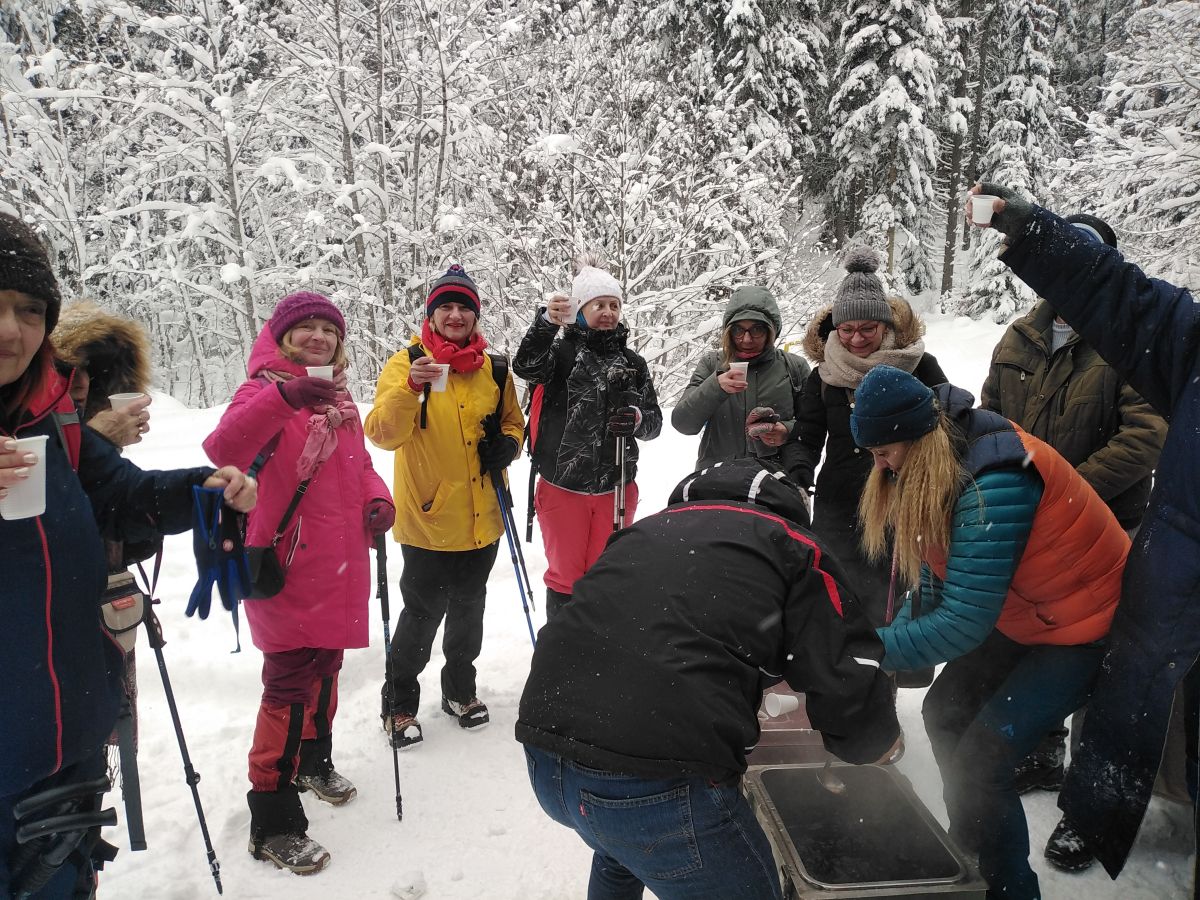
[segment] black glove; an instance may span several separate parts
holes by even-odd
[[[502,433],[500,419],[498,413],[491,413],[481,421],[484,433],[478,443],[478,452],[481,464],[481,475],[501,471],[509,466],[519,451],[519,444],[515,439]]]
[[[609,433],[619,437],[628,437],[633,435],[637,427],[639,410],[636,406],[621,406],[610,415],[607,425]]]
[[[994,211],[990,224],[994,228],[1009,238],[1019,237],[1025,232],[1033,213],[1033,205],[1009,188],[990,183],[981,183],[981,193],[993,195],[1005,201],[1004,211]]]

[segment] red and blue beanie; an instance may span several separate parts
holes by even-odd
[[[446,303],[454,302],[470,307],[476,316],[480,315],[481,305],[477,287],[461,265],[455,263],[434,284],[429,292],[426,303],[426,318],[431,317],[437,307]]]
[[[860,447],[870,448],[903,441],[913,441],[934,430],[938,421],[939,409],[932,390],[911,374],[887,365],[877,365],[867,372],[856,391],[850,422],[853,438]]]
[[[297,324],[309,318],[318,318],[334,323],[344,341],[346,330],[345,319],[340,311],[327,297],[314,292],[302,291],[287,295],[279,301],[267,325],[276,343],[281,342],[286,334]]]

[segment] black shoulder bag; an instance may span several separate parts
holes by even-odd
[[[315,474],[300,482],[271,539],[267,546],[246,545],[245,550],[251,583],[249,599],[265,599],[273,597],[284,589],[286,578],[286,568],[279,558],[276,550],[312,479]],[[248,473],[252,477],[256,477],[270,457],[278,443],[279,437],[278,433],[258,454]]]

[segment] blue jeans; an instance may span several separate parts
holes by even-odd
[[[1102,642],[1077,646],[1020,645],[994,630],[979,647],[947,664],[927,692],[923,707],[924,723],[941,773],[951,835],[965,851],[978,854],[980,872],[989,883],[989,895],[1012,900],[1039,900],[1039,881],[1028,863],[1029,839],[1025,813],[1013,783],[1014,765],[1035,748],[1043,735],[1085,704],[1093,689],[1105,648]]]
[[[780,882],[768,841],[737,785],[713,785],[701,777],[646,778],[593,769],[528,745],[525,749],[530,780],[541,807],[552,819],[575,830],[594,853],[587,900],[638,900],[647,886],[662,900],[782,900]]]

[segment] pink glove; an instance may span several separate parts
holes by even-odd
[[[394,506],[384,498],[376,498],[369,501],[364,508],[364,524],[370,533],[377,536],[385,533],[391,529],[394,524],[396,515]]]
[[[756,407],[748,415],[746,421],[746,429],[747,437],[751,439],[759,439],[762,435],[772,432],[776,423],[780,422],[780,417],[771,407]]]
[[[336,403],[338,394],[334,381],[305,375],[279,382],[278,386],[282,396],[295,409]]]

